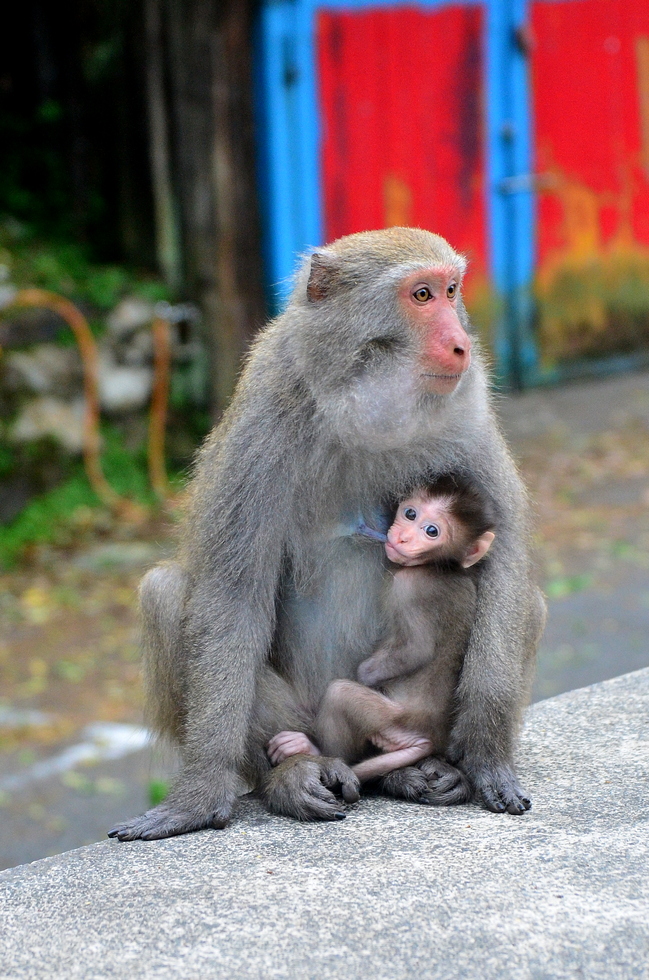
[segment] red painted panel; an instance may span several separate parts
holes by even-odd
[[[319,12],[317,27],[317,50],[320,105],[323,133],[321,156],[326,240],[353,232],[397,224],[417,225],[440,233],[471,258],[474,267],[483,272],[487,267],[485,219],[482,102],[482,10],[476,6],[452,6],[434,11],[406,8]]]
[[[566,259],[583,259],[604,253],[618,246],[649,245],[649,2],[630,3],[625,0],[537,0],[532,5],[533,48],[532,53],[533,114],[538,171],[549,175],[545,190],[539,198],[539,262],[548,272]]]

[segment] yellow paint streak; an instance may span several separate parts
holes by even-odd
[[[600,202],[599,196],[586,185],[565,177],[557,182],[557,193],[563,206],[564,214],[562,229],[565,239],[567,252],[574,258],[585,258],[598,253],[602,246],[599,216]]]
[[[384,227],[403,226],[410,226],[412,222],[412,193],[406,182],[401,178],[393,174],[385,175],[383,183]]]

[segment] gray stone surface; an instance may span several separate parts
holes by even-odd
[[[363,800],[342,824],[303,825],[266,815],[255,801],[243,800],[236,820],[224,831],[210,831],[161,842],[126,844],[109,841],[0,873],[0,978],[47,978],[297,978],[369,977],[375,980],[474,978],[583,978],[609,980],[649,977],[649,784],[649,668],[532,706],[518,753],[520,773],[535,802],[524,817],[500,816],[469,806],[442,811],[380,799]]]

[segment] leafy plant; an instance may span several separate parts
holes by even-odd
[[[148,790],[149,802],[151,806],[155,806],[164,801],[169,791],[169,785],[166,781],[159,779],[152,779],[148,785]]]
[[[74,465],[72,475],[57,487],[30,501],[15,519],[0,529],[0,568],[8,569],[15,566],[30,545],[48,544],[68,546],[78,538],[78,524],[75,520],[76,513],[90,510],[101,511],[101,505],[89,484],[81,463]],[[149,505],[155,502],[149,486],[144,450],[134,453],[127,452],[118,431],[106,424],[102,429],[104,447],[102,461],[106,477],[119,494]]]
[[[167,289],[159,278],[144,275],[122,265],[102,264],[91,261],[88,248],[76,242],[38,239],[32,236],[27,228],[14,222],[5,223],[0,226],[0,261],[9,267],[12,280],[19,288],[38,287],[64,295],[98,312],[108,312],[125,294],[136,295],[154,302],[171,298]]]
[[[536,292],[539,316],[539,333],[543,360],[550,364],[578,357],[597,357],[634,351],[649,346],[649,252],[639,248],[620,250],[580,261],[567,259],[553,270],[551,275],[539,277]]]
[[[562,599],[577,592],[585,590],[592,584],[593,576],[589,574],[579,574],[581,575],[563,576],[559,576],[548,581],[545,586],[545,591],[548,597],[552,599]]]

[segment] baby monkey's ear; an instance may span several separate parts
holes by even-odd
[[[486,554],[495,538],[495,534],[491,531],[487,531],[481,535],[478,539],[471,543],[462,562],[462,567],[467,568],[479,562]]]

